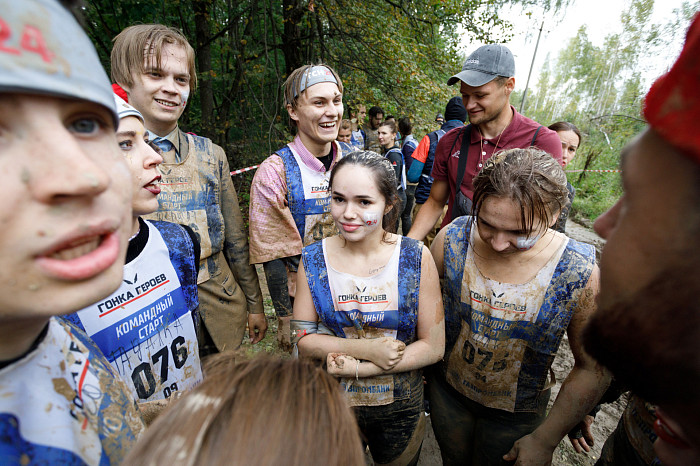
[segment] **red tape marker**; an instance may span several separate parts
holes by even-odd
[[[247,167],[245,168],[232,171],[230,173],[231,176],[236,175],[249,171],[256,169],[260,166],[258,165],[254,165],[256,166]]]
[[[605,173],[621,173],[621,170],[592,170],[590,169],[586,170],[581,169],[577,170],[565,170],[565,172],[569,173],[582,172],[586,172]]]

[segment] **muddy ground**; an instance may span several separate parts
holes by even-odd
[[[592,427],[595,443],[591,452],[584,454],[575,453],[567,437],[563,440],[555,451],[552,462],[554,466],[576,465],[575,466],[593,465],[599,457],[601,449],[605,441],[615,428],[626,404],[624,397],[614,403],[604,405],[598,414]],[[557,383],[553,389],[549,407],[553,404],[562,382],[573,366],[574,361],[567,337],[565,336],[553,365],[553,369],[556,375]],[[439,449],[429,421],[418,465],[425,466],[442,465]],[[265,339],[256,350],[262,350],[270,352],[276,352],[275,344],[276,324],[268,292],[264,283],[264,275],[261,266],[258,271],[266,303],[266,313],[271,326]],[[566,227],[568,235],[574,239],[595,245],[599,256],[604,241],[589,228],[569,220]],[[368,458],[368,464],[372,464],[371,459]]]

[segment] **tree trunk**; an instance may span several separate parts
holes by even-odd
[[[285,69],[287,77],[294,69],[299,67],[303,64],[302,53],[301,31],[300,22],[304,14],[304,8],[302,4],[302,0],[283,0],[283,22],[284,24],[282,42],[282,48],[285,59]]]
[[[210,18],[210,12],[211,2],[208,0],[192,0],[195,24],[195,36],[196,42],[195,53],[199,77],[198,84],[201,104],[202,126],[206,131],[210,131],[214,126],[214,118],[213,111],[214,107],[213,90],[211,72],[212,70],[210,41],[211,37]],[[208,134],[208,136],[218,142],[220,139],[220,134]]]

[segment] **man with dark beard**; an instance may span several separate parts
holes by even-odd
[[[700,114],[700,60],[700,18],[696,16],[688,32],[683,51],[670,71],[656,81],[646,97],[643,113],[651,125],[622,151],[623,184],[626,192],[619,202],[596,221],[595,229],[607,242],[601,260],[601,291],[599,295],[599,309],[590,322],[585,335],[586,350],[614,373],[615,377],[638,395],[658,405],[654,430],[658,437],[653,447],[664,465],[700,464],[700,400],[697,395],[700,384],[700,277],[696,269],[700,259],[700,154],[700,134],[696,127]]]

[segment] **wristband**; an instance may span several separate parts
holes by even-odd
[[[358,358],[356,366],[356,380],[359,380],[359,367],[360,361]]]

